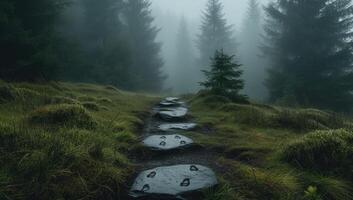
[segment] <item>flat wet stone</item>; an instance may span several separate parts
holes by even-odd
[[[167,101],[163,101],[159,103],[159,106],[164,107],[168,107],[179,106],[183,103],[181,102]]]
[[[176,130],[183,130],[187,131],[195,129],[197,126],[197,124],[193,123],[170,123],[168,124],[163,124],[158,127],[160,131],[161,130],[163,131]]]
[[[175,134],[171,135],[155,135],[147,137],[143,142],[142,142],[144,146],[151,148],[155,150],[164,151],[176,149],[180,149],[193,144],[193,140],[187,137],[181,135]]]
[[[218,183],[216,176],[212,170],[207,167],[199,165],[174,165],[176,166],[159,167],[154,169],[143,171],[136,179],[131,189],[130,194],[133,197],[153,197],[151,198],[167,196],[168,197],[173,197],[182,196],[183,194],[195,192],[216,186]]]
[[[182,107],[178,107],[176,108],[171,108],[162,110],[158,112],[158,116],[164,120],[168,121],[179,120],[184,119],[186,117],[188,110],[187,108]]]
[[[175,102],[180,100],[180,98],[176,97],[168,97],[164,99],[166,100],[164,101]]]

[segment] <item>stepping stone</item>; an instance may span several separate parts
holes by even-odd
[[[217,185],[218,183],[215,173],[210,169],[204,166],[198,165],[174,165],[176,166],[160,167],[149,170],[143,171],[136,179],[130,191],[130,196],[137,198],[143,197],[148,198],[156,198],[161,199],[164,197],[174,197],[178,198],[184,194],[188,194],[199,191],[203,189],[211,188]]]
[[[183,103],[180,102],[168,101],[163,101],[159,103],[159,106],[164,107],[168,107],[179,106]]]
[[[163,120],[170,121],[175,121],[183,119],[186,117],[188,110],[187,108],[181,107],[176,107],[178,108],[174,108],[164,109],[158,112],[159,117],[163,119]]]
[[[165,98],[165,101],[171,102],[175,102],[180,100],[180,98],[176,97],[169,97]]]
[[[164,151],[165,151],[184,148],[193,144],[193,140],[187,137],[180,135],[175,134],[173,135],[155,135],[147,137],[142,143],[143,143],[143,145],[153,149],[153,150]]]
[[[163,124],[158,127],[160,131],[161,130],[163,131],[176,130],[182,130],[187,131],[195,129],[197,126],[197,124],[193,123],[174,123],[172,124]]]

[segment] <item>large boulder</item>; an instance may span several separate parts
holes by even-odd
[[[154,169],[143,171],[136,179],[131,189],[130,194],[132,197],[139,198],[143,197],[149,199],[161,199],[170,198],[181,199],[185,194],[190,195],[190,194],[199,192],[201,190],[211,188],[217,185],[218,183],[215,173],[210,169],[204,166],[198,165],[174,165],[176,166],[159,167]]]
[[[187,131],[195,129],[197,126],[197,124],[193,123],[169,123],[167,124],[163,124],[158,127],[160,129],[158,130],[165,131],[176,130],[180,130]]]
[[[180,135],[175,135],[155,135],[147,137],[143,142],[143,145],[150,148],[154,150],[163,151],[173,150],[178,149],[184,148],[193,144],[193,140],[187,137]]]

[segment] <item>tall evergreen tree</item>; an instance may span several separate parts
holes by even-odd
[[[239,50],[240,59],[242,63],[246,66],[244,69],[245,91],[250,97],[259,100],[264,100],[266,97],[266,89],[264,85],[264,81],[266,76],[265,63],[266,63],[265,59],[261,55],[261,51],[259,47],[261,46],[261,37],[262,33],[261,20],[261,11],[260,6],[257,0],[249,0],[248,9],[245,17],[243,22],[241,32],[239,38],[240,43]]]
[[[200,64],[202,67],[206,66],[209,59],[213,55],[216,50],[224,49],[224,52],[228,54],[235,54],[235,42],[233,36],[232,30],[232,26],[228,25],[225,17],[223,11],[223,6],[220,0],[208,0],[207,4],[206,9],[203,13],[201,26],[200,29],[201,33],[199,34],[197,42],[197,46],[199,50],[200,56]]]
[[[124,15],[127,26],[130,39],[131,50],[133,59],[131,70],[133,75],[132,80],[134,81],[131,89],[136,90],[155,91],[159,91],[162,89],[163,85],[162,85],[164,78],[161,73],[161,67],[163,66],[163,62],[160,56],[161,44],[156,41],[156,37],[159,31],[159,29],[153,25],[154,19],[151,13],[151,8],[150,10],[151,2],[148,0],[128,0],[126,4]]]
[[[85,24],[85,35],[86,37],[82,42],[87,54],[89,62],[88,66],[90,69],[92,79],[98,82],[108,84],[116,85],[127,90],[130,83],[129,81],[132,77],[130,76],[129,67],[131,59],[130,58],[129,45],[126,41],[128,36],[124,32],[125,27],[122,23],[119,17],[123,11],[124,5],[122,0],[102,0],[98,1],[94,0],[82,0],[82,4],[84,8]]]
[[[224,54],[223,50],[216,51],[214,56],[211,60],[211,70],[202,70],[206,77],[206,81],[199,83],[214,94],[223,96],[228,97],[234,100],[243,102],[246,101],[246,97],[239,94],[240,90],[242,90],[244,86],[244,82],[241,78],[242,73],[244,73],[240,69],[241,65],[233,61],[234,56],[229,56]]]
[[[353,99],[352,91],[353,89],[353,76],[352,71],[353,51],[352,47],[353,43],[352,37],[353,19],[353,8],[350,0],[280,0],[269,5],[266,9],[269,19],[266,28],[268,40],[268,44],[265,50],[272,58],[273,65],[270,71],[269,78],[267,84],[270,90],[271,99],[274,101],[282,99],[290,99],[302,105],[341,110],[352,109]]]
[[[0,52],[2,60],[0,66],[0,78],[10,80],[39,80],[54,78],[58,65],[58,59],[56,55],[56,48],[59,43],[59,39],[55,29],[55,24],[61,10],[65,5],[64,0],[39,0],[35,1],[7,0],[0,1]]]
[[[174,85],[174,91],[177,93],[186,93],[191,92],[195,90],[197,86],[197,82],[194,80],[194,76],[196,68],[194,66],[195,61],[193,53],[190,35],[187,22],[183,16],[180,22],[179,30],[178,30],[176,42],[176,54],[174,64],[175,62],[173,77],[172,77]]]

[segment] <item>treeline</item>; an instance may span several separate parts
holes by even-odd
[[[115,0],[42,0],[31,1],[11,0],[2,0],[0,4],[0,53],[1,57],[0,66],[0,79],[12,81],[30,81],[61,80],[94,82],[115,85],[128,90],[160,91],[164,77],[160,71],[163,64],[160,54],[160,44],[155,41],[159,29],[153,25],[154,19],[151,14],[150,7],[151,3],[147,0],[135,0],[131,1]]]
[[[289,106],[311,107],[334,110],[344,112],[353,111],[353,6],[351,0],[277,0],[269,4],[264,11],[266,15],[264,27],[259,26],[261,14],[256,0],[250,0],[248,13],[245,19],[240,44],[247,46],[242,48],[241,56],[245,62],[244,68],[250,77],[255,75],[257,71],[261,71],[269,65],[267,76],[265,84],[270,94],[269,102]],[[214,51],[221,49],[227,54],[231,55],[236,54],[235,47],[236,41],[233,36],[232,27],[228,24],[224,16],[222,0],[209,0],[202,19],[201,28],[197,44],[200,56],[200,66],[207,66],[207,61]],[[269,64],[258,65],[257,58],[261,49],[261,54],[270,60]],[[255,88],[253,86],[247,89]]]
[[[327,109],[332,109],[345,112],[353,110],[353,29],[353,9],[351,0],[278,0],[266,8],[268,19],[265,26],[266,36],[264,52],[271,58],[272,62],[267,82],[266,83],[270,93],[271,102],[283,102],[290,105],[298,105],[308,107],[315,107]]]

